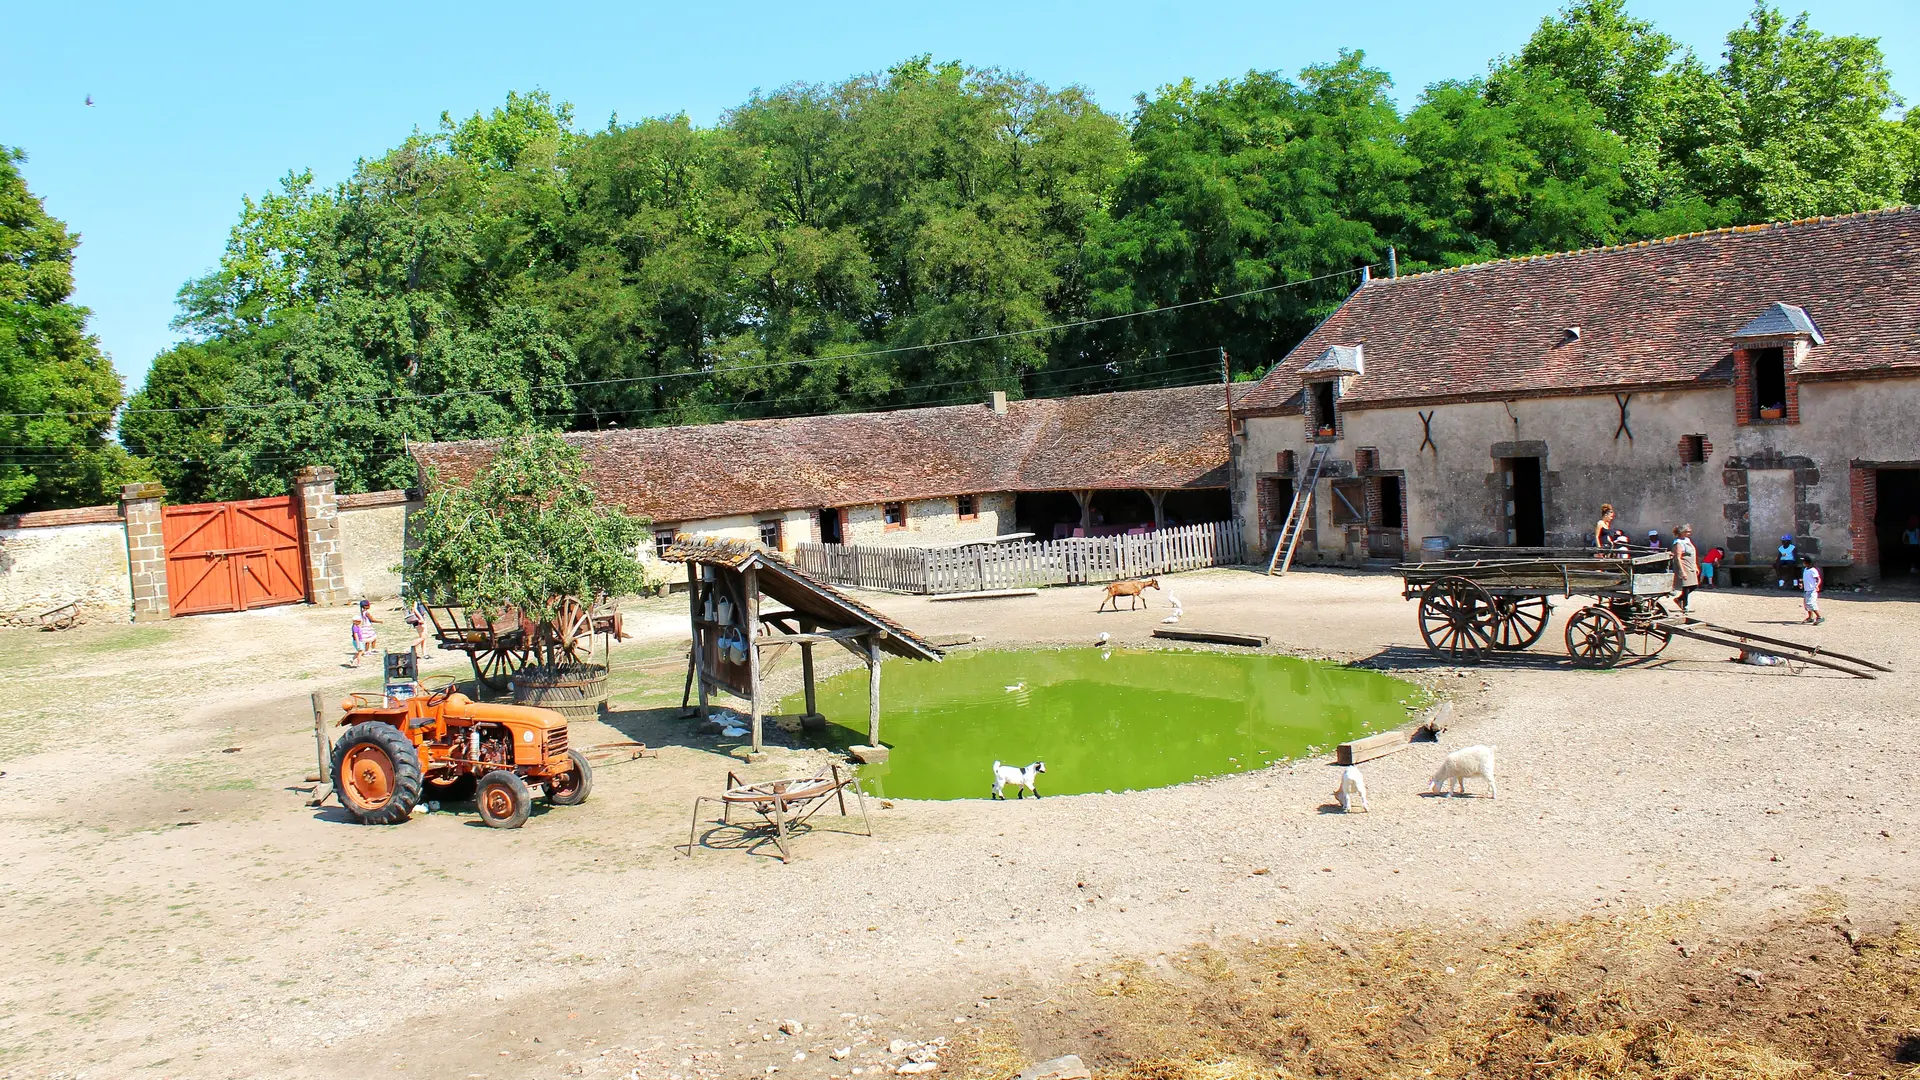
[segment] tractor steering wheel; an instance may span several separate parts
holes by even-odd
[[[428,695],[427,702],[429,706],[438,706],[444,704],[458,687],[459,681],[455,676],[441,674],[427,676],[421,680],[421,685]]]

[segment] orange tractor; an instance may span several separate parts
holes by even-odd
[[[473,799],[483,821],[494,828],[517,828],[524,824],[531,810],[534,784],[543,788],[551,805],[570,806],[585,802],[592,788],[592,771],[586,756],[568,745],[568,721],[559,712],[537,707],[476,702],[458,691],[455,681],[431,678],[412,695],[390,684],[387,693],[355,693],[342,703],[344,733],[334,744],[331,760],[335,791],[342,805],[363,824],[400,824],[427,798],[450,800]]]

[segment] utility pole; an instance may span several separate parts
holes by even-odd
[[[1239,529],[1240,516],[1237,510],[1238,490],[1236,480],[1235,460],[1236,456],[1235,429],[1232,403],[1229,355],[1223,345],[1219,350],[1223,394],[1225,398],[1227,469],[1230,526]]]

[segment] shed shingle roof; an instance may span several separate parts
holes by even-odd
[[[590,481],[606,500],[658,521],[677,522],[780,510],[845,506],[993,491],[1225,487],[1227,452],[1222,387],[1218,384],[1010,402],[1001,416],[983,404],[570,434],[566,438],[584,452]],[[493,457],[496,440],[424,444],[412,448],[432,484],[465,483]]]
[[[1252,414],[1298,411],[1302,369],[1333,346],[1365,346],[1366,370],[1342,396],[1342,407],[1366,408],[1460,399],[1491,399],[1711,384],[1730,379],[1732,335],[1773,303],[1801,307],[1826,338],[1796,372],[1802,381],[1920,373],[1920,208],[1911,207],[1772,225],[1743,227],[1615,247],[1503,261],[1374,282],[1355,292],[1234,406]]]

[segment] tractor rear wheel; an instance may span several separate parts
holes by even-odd
[[[593,777],[591,766],[586,757],[578,749],[569,749],[570,769],[566,772],[555,775],[547,780],[545,786],[550,804],[558,806],[574,806],[585,802],[592,789]]]
[[[511,771],[500,769],[487,772],[478,782],[475,797],[476,808],[485,824],[491,827],[506,829],[522,827],[529,815],[532,807],[532,793],[525,781]]]
[[[336,794],[342,806],[364,824],[397,824],[405,821],[420,801],[423,783],[419,757],[415,746],[393,725],[375,721],[353,725],[335,744],[332,756],[332,769]]]

